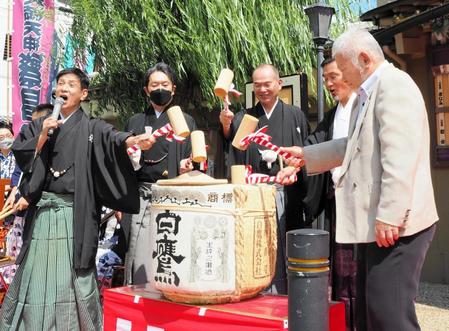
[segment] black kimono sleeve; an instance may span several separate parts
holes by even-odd
[[[296,112],[295,110],[297,127],[300,128],[300,146],[306,145],[305,144],[305,142],[310,132],[310,126],[308,121],[305,115],[302,110],[297,110]]]
[[[236,148],[232,146],[232,142],[245,114],[246,114],[246,110],[241,110],[236,113],[231,123],[230,134],[228,138],[224,137],[223,130],[221,126],[220,133],[223,139],[223,148],[226,154],[225,157],[226,164],[225,169],[226,176],[230,181],[231,177],[231,167],[234,165],[241,165],[245,164],[246,159],[245,155],[246,155],[245,151],[241,151]]]
[[[25,126],[17,136],[12,146],[12,148],[16,162],[21,170],[24,172],[29,172],[31,171],[35,156],[35,152],[40,133],[42,129],[42,125],[43,119],[39,119],[36,121],[32,122]]]
[[[331,174],[328,172],[312,176],[308,176],[307,194],[303,199],[304,211],[308,219],[314,219],[319,216],[324,209],[327,201],[327,196],[331,179]],[[309,135],[305,141],[305,145],[311,145],[321,143],[331,139],[330,134],[333,123],[333,119],[335,114],[335,108],[326,113],[322,121],[317,126],[315,130]],[[304,168],[307,169],[307,164]]]
[[[18,166],[22,169],[23,175],[19,188],[22,195],[30,203],[37,202],[40,198],[44,183],[47,170],[48,158],[48,149],[49,141],[46,142],[39,153],[35,155],[36,146],[42,129],[42,123],[45,118],[41,118],[25,126],[16,138],[13,144],[12,149]]]
[[[305,145],[311,145],[316,144],[330,140],[333,137],[329,137],[330,129],[333,124],[333,122],[335,111],[333,110],[329,110],[325,115],[322,121],[318,123],[318,124],[315,130],[307,137],[305,141]]]
[[[184,159],[189,158],[192,151],[191,141],[190,136],[185,140],[185,142],[179,145],[181,148],[180,160]],[[189,128],[190,132],[197,130],[197,126],[195,120],[190,116],[186,114],[184,114],[186,119],[187,124]]]
[[[192,151],[191,144],[191,140],[189,135],[183,142],[178,142],[174,141],[170,143],[169,150],[168,173],[168,178],[174,178],[180,174],[180,161],[190,157]],[[191,132],[197,129],[196,123],[190,115],[183,113],[187,124],[189,128],[190,132]]]
[[[110,124],[100,120],[90,120],[94,121],[93,126],[93,175],[93,179],[95,194],[98,203],[112,209],[130,213],[136,213],[139,209],[139,201],[138,196],[137,181],[133,167],[126,150],[126,140],[132,133],[116,131]]]
[[[298,178],[296,182],[290,185],[284,187],[287,202],[285,206],[287,231],[290,230],[305,227],[309,222],[308,218],[303,216],[304,211],[303,200],[307,194],[308,180],[307,175],[304,169],[300,169],[302,170],[297,174]],[[284,109],[286,117],[283,124],[285,137],[286,147],[295,146],[303,146],[306,138],[309,132],[309,124],[303,112],[299,108],[289,105],[284,105]],[[290,140],[287,136],[291,136]]]

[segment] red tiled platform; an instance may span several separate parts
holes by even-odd
[[[104,330],[109,331],[115,330],[126,331],[232,331],[255,331],[288,330],[287,315],[288,317],[287,296],[260,295],[255,298],[232,304],[198,306],[174,303],[163,298],[160,293],[153,290],[148,286],[140,285],[105,290],[104,295]],[[329,310],[330,322],[330,331],[345,331],[344,303],[332,303]]]

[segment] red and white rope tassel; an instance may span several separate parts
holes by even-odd
[[[264,146],[272,150],[285,159],[289,159],[293,157],[290,153],[286,152],[280,151],[280,147],[275,145],[270,142],[272,137],[266,134],[268,126],[264,126],[257,131],[244,137],[240,142],[241,146],[248,146],[252,141],[262,146]],[[246,168],[246,181],[248,184],[263,183],[276,183],[281,184],[281,182],[277,180],[275,176],[270,176],[263,174],[252,174],[252,167],[248,165]],[[297,176],[295,174],[290,177],[293,181],[297,181]]]
[[[169,123],[152,133],[153,138],[159,138],[165,136],[168,141],[172,142],[174,138],[177,142],[182,142],[186,139],[185,138],[178,136],[175,135],[172,127],[170,123]],[[140,148],[136,143],[136,145],[130,146],[127,150],[128,155],[132,155],[141,149]]]
[[[280,147],[271,143],[271,141],[272,137],[266,134],[268,127],[269,126],[265,126],[260,129],[254,133],[250,134],[242,139],[240,142],[241,147],[242,146],[247,146],[252,142],[254,142],[262,146],[264,146],[275,152],[279,155],[280,155],[285,159],[287,160],[293,157],[291,153],[280,151]]]
[[[281,184],[281,182],[277,180],[276,176],[270,176],[265,174],[257,173],[252,173],[252,168],[250,165],[246,165],[245,170],[245,179],[247,184],[271,183],[276,183]],[[292,175],[294,181],[298,180],[297,179],[296,173],[295,175]]]

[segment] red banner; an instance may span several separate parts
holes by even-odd
[[[14,133],[18,133],[22,124],[28,122],[31,118],[32,111],[38,104],[46,102],[46,97],[50,82],[51,54],[53,43],[55,13],[53,0],[15,0],[13,10],[12,60],[12,80],[13,86],[12,93],[13,123]]]

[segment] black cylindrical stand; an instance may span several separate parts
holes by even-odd
[[[301,229],[287,232],[288,281],[288,322],[290,331],[329,331],[329,307],[328,292],[329,256],[329,232],[315,229]]]

